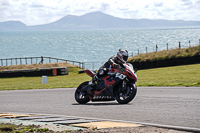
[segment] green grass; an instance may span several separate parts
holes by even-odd
[[[200,86],[200,64],[195,64],[193,65],[188,65],[172,67],[167,67],[152,69],[140,70],[137,72],[138,78],[138,82],[135,84],[138,86]],[[61,76],[48,76],[47,79],[47,84],[42,84],[42,77],[29,77],[7,78],[0,78],[0,90],[14,90],[33,89],[38,89],[59,88],[67,88],[76,87],[81,83],[85,81],[89,81],[91,79],[88,75],[84,74],[78,74],[78,72],[79,68],[69,68],[69,75]]]
[[[138,81],[137,85],[140,86],[200,86],[200,64],[195,64],[193,65],[187,65],[171,67],[167,67],[152,69],[141,70],[137,72],[138,77]]]
[[[48,76],[47,79],[47,84],[42,84],[42,77],[26,77],[8,78],[0,78],[0,90],[14,90],[35,89],[40,89],[57,88],[65,88],[76,87],[82,82],[86,80],[90,80],[90,77],[85,74],[78,74],[78,72],[79,68],[69,68],[69,75],[61,76]]]

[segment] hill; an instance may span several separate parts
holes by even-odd
[[[19,21],[7,21],[5,22],[0,22],[0,31],[15,30],[20,30],[28,28],[27,27],[25,24]]]
[[[70,30],[76,30],[95,29],[114,29],[135,28],[140,28],[161,27],[170,27],[191,26],[200,26],[200,21],[193,21],[173,20],[175,21],[169,20],[159,20],[139,19],[125,19],[119,18],[100,12],[93,12],[81,16],[69,15],[66,16],[54,22],[48,24],[32,26],[27,26],[21,22],[15,21],[0,22],[0,29],[1,31],[10,30],[18,30],[39,31],[43,31]]]
[[[151,68],[164,67],[181,65],[185,65],[189,64],[200,63],[200,45],[192,47],[179,49],[180,48],[174,49],[161,51],[159,52],[155,52],[144,54],[140,54],[131,58],[128,59],[128,62],[133,64],[135,68],[140,69],[146,69]]]

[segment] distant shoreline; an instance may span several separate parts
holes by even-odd
[[[10,30],[17,31],[24,31],[22,30],[29,31],[59,31],[78,30],[86,30],[115,29],[123,29],[142,28],[146,28],[167,27],[174,27],[195,26],[200,26],[200,21],[194,21],[174,20],[165,20],[159,19],[155,20],[151,19],[127,19],[119,18],[100,12],[93,12],[81,16],[69,15],[66,16],[54,22],[49,23],[45,24],[28,26],[25,24],[19,21],[12,21],[0,22],[0,31],[12,31]]]

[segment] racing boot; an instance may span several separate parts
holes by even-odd
[[[95,75],[96,76],[92,77],[91,81],[89,81],[89,86],[90,86],[87,91],[87,92],[92,98],[94,96],[95,84],[95,80],[96,82],[99,78]]]
[[[92,98],[94,95],[94,90],[90,85],[88,89],[87,88],[87,92]]]

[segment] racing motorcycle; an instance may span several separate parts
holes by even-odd
[[[135,84],[135,83],[137,80],[137,76],[135,73],[133,66],[129,63],[125,64],[124,63],[123,66],[117,69],[115,68],[111,68],[107,75],[106,75],[98,80],[93,87],[95,87],[93,96],[90,96],[87,92],[87,91],[91,85],[89,85],[89,81],[84,82],[80,84],[77,88],[75,92],[75,100],[80,104],[85,104],[89,102],[90,101],[106,101],[117,100],[118,103],[122,104],[126,104],[133,100],[137,92],[137,88]],[[86,74],[92,77],[95,76],[96,73],[90,70],[86,69],[87,70],[84,70]]]

